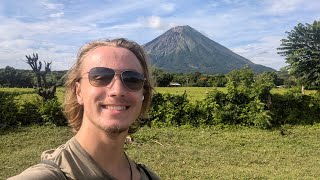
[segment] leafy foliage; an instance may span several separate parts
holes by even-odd
[[[0,91],[0,129],[5,129],[11,126],[18,126],[23,125],[21,126],[36,124],[41,124],[39,125],[48,124],[52,124],[58,126],[62,126],[67,125],[67,121],[62,112],[61,103],[55,98],[47,101],[43,101],[39,96],[31,100],[27,101],[23,101],[21,102],[16,100],[20,95],[27,93],[34,93],[32,92],[10,92]]]
[[[32,77],[30,74],[21,70],[16,70],[15,68],[8,66],[3,69],[0,69],[0,88],[1,86],[6,87],[31,87],[33,86]]]
[[[309,96],[300,93],[300,92],[297,88],[296,90],[290,91],[284,94],[285,95],[280,95],[276,94],[272,96],[272,104],[270,108],[272,115],[272,122],[274,125],[291,124],[312,124],[320,122],[320,95],[319,93]]]
[[[188,101],[186,94],[181,95],[163,94],[158,93],[154,95],[150,115],[150,124],[163,127],[172,126],[182,126],[189,125],[197,127],[206,126],[234,125],[255,126],[262,128],[268,128],[280,126],[284,124],[312,124],[320,121],[320,101],[319,95],[309,96],[298,94],[291,92],[281,95],[277,94],[273,95],[269,92],[274,86],[275,78],[274,73],[265,72],[254,77],[253,71],[248,68],[245,68],[240,70],[232,72],[227,75],[228,80],[227,85],[228,92],[224,93],[214,89],[206,94],[206,97],[201,101],[197,101],[193,103]]]
[[[43,123],[48,124],[53,124],[58,126],[62,126],[67,125],[67,121],[63,114],[62,110],[61,103],[58,102],[57,98],[54,98],[43,102],[39,108],[38,111],[42,119]]]
[[[0,87],[20,87],[27,88],[36,87],[37,85],[37,79],[35,75],[32,70],[26,70],[16,69],[12,67],[8,66],[3,69],[0,69]],[[52,72],[46,75],[48,85],[51,86],[54,84],[58,86],[62,86],[64,82],[63,78],[66,73],[66,71],[52,71]]]
[[[14,95],[10,93],[6,92],[2,92],[0,91],[0,129],[4,129],[10,126],[13,126],[19,124],[17,123],[19,122],[15,121],[16,117],[17,107],[14,100]]]
[[[156,84],[157,85],[155,86],[164,87],[170,86],[169,85],[173,78],[173,75],[164,71],[161,69],[153,68],[152,71],[152,75]]]
[[[300,23],[296,26],[289,32],[285,32],[288,34],[287,38],[281,40],[281,44],[278,50],[279,50],[278,54],[286,57],[286,61],[289,65],[287,68],[291,74],[297,77],[303,85],[304,84],[319,88],[320,86],[320,21],[315,21],[311,24],[306,23],[305,25]]]
[[[17,121],[19,121],[23,126],[33,124],[40,124],[42,123],[41,114],[40,116],[38,109],[39,109],[39,105],[43,102],[42,101],[39,96],[29,101],[24,101],[19,103],[18,106],[18,116]]]
[[[149,113],[149,119],[144,120],[141,125],[146,125],[160,127],[167,127],[190,126],[197,127],[238,125],[249,126],[255,126],[263,129],[281,126],[285,124],[312,124],[320,122],[320,94],[306,95],[302,95],[297,89],[284,94],[271,94],[270,91],[274,86],[275,78],[274,73],[263,73],[255,76],[252,70],[246,67],[240,70],[234,71],[227,75],[227,92],[212,88],[204,94],[204,99],[200,99],[190,102],[187,95],[186,91],[181,95],[177,95],[166,93],[157,93],[153,95],[151,106]],[[6,95],[2,100],[1,104],[2,112],[8,111],[8,114],[1,114],[2,126],[38,124],[43,124],[66,125],[66,120],[62,114],[61,105],[56,98],[48,101],[43,101],[39,96],[33,100],[17,103],[13,97],[20,94],[16,92],[11,95]],[[198,74],[199,78],[202,75]],[[32,94],[32,91],[27,92]]]
[[[160,87],[166,87],[170,85],[170,82],[176,82],[180,84],[181,86],[190,87],[225,87],[227,80],[225,76],[226,75],[213,75],[201,74],[200,72],[196,72],[187,74],[179,73],[170,73],[166,72],[162,69],[159,69],[155,67],[152,67],[152,74],[155,82],[155,86]]]
[[[184,108],[188,102],[186,94],[181,95],[163,94],[158,93],[153,96],[152,101],[152,106],[150,110],[150,119],[152,119],[153,125],[160,126],[180,126],[187,123],[185,120],[184,116],[186,112],[185,112]]]

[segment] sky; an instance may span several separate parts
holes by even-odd
[[[278,70],[287,65],[284,58],[277,54],[276,48],[280,47],[280,40],[287,37],[286,31],[290,31],[299,23],[305,24],[320,20],[320,4],[318,0],[203,0],[142,0],[136,1],[128,0],[20,0],[0,0],[0,69],[9,66],[19,69],[31,69],[26,62],[26,55],[38,53],[40,61],[52,62],[52,70],[67,70],[74,64],[79,48],[90,41],[100,39],[110,39],[123,37],[143,45],[151,41],[171,28],[176,26],[189,25],[212,40],[224,46],[255,63],[270,67]]]

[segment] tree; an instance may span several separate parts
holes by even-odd
[[[15,80],[16,73],[16,69],[12,67],[8,66],[6,66],[4,71],[5,73],[5,77],[4,75],[6,82],[6,86],[10,87],[14,87],[14,82],[13,83],[12,80],[14,81]]]
[[[281,56],[285,56],[286,62],[289,64],[287,68],[290,74],[294,75],[298,79],[302,86],[302,91],[304,86],[304,85],[316,87],[319,91],[320,85],[320,21],[315,21],[311,24],[306,23],[305,25],[300,23],[296,26],[289,32],[285,32],[288,34],[287,38],[281,40],[281,44],[279,48],[277,48],[278,52]]]
[[[228,93],[227,95],[227,99],[231,102],[237,104],[245,104],[249,101],[248,96],[250,93],[250,88],[252,85],[254,81],[254,73],[252,69],[251,69],[247,66],[245,66],[245,67],[239,70],[234,70],[230,72],[226,75],[227,81],[227,85],[226,85]]]
[[[156,86],[161,87],[165,87],[169,86],[169,85],[173,78],[173,75],[164,71],[164,70],[156,68],[152,68],[152,75],[155,79],[156,82]]]
[[[56,87],[55,83],[53,86],[49,87],[47,83],[46,77],[47,73],[51,72],[51,67],[50,67],[52,62],[48,63],[44,61],[45,69],[45,71],[41,71],[42,66],[42,62],[40,60],[38,63],[38,54],[36,53],[37,54],[33,54],[33,57],[29,56],[26,55],[27,60],[26,63],[30,65],[33,71],[36,75],[37,79],[37,93],[44,98],[45,101],[52,99],[55,97]]]
[[[32,87],[32,78],[30,75],[26,74],[21,70],[16,70],[15,68],[8,66],[7,65],[4,69],[0,69],[0,88],[1,86],[8,87]]]

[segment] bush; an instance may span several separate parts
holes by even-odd
[[[58,102],[57,98],[55,98],[45,101],[43,101],[39,107],[38,111],[42,119],[42,123],[47,124],[53,124],[58,126],[62,126],[67,125],[67,121],[63,114],[62,110],[61,103]]]
[[[39,99],[41,98],[37,96],[37,97],[33,99],[30,101],[24,101],[18,105],[18,116],[17,118],[20,123],[25,126],[27,125],[34,124],[40,124],[42,123],[42,119],[40,114],[38,110],[39,109],[39,105],[42,103],[42,99]]]
[[[272,127],[271,120],[271,115],[269,110],[266,110],[266,106],[257,96],[254,100],[247,104],[247,106],[243,109],[245,109],[243,121],[245,125],[251,125],[259,127],[265,129]]]
[[[272,96],[272,104],[271,108],[272,118],[272,123],[279,126],[285,124],[290,124],[294,125],[299,124],[312,124],[320,122],[320,97],[319,93],[310,96],[301,94],[302,93],[298,90],[288,92],[283,95],[276,94]]]
[[[215,90],[209,92],[206,96],[204,100],[205,101],[200,102],[200,106],[198,107],[202,113],[200,117],[200,123],[202,126],[205,125],[215,125],[223,123],[226,118],[224,117],[225,115],[223,109],[224,106],[227,100],[225,94],[221,92],[216,89],[213,89]]]
[[[34,124],[41,124],[39,125],[48,124],[53,124],[59,126],[67,125],[67,121],[63,114],[61,105],[56,98],[46,101],[44,101],[41,97],[37,97],[29,101],[20,101],[14,100],[21,95],[26,93],[24,92],[6,92],[0,91],[0,129],[5,129],[11,126],[17,126],[22,125],[24,126]]]
[[[18,109],[15,101],[14,98],[15,97],[13,93],[7,92],[1,92],[0,90],[0,129],[5,129],[9,127],[10,126],[14,126],[19,124],[18,120],[17,122],[16,120],[16,116]]]
[[[189,103],[186,94],[180,95],[165,94],[155,93],[152,99],[152,103],[149,114],[153,125],[158,126],[180,126],[187,123],[188,122],[183,122],[185,121],[184,114],[185,116],[184,106]]]

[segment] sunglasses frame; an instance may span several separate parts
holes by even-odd
[[[146,79],[143,74],[133,70],[123,70],[123,71],[105,67],[93,67],[87,72],[83,73],[77,81],[78,82],[82,79],[85,74],[88,74],[89,83],[94,87],[104,87],[109,85],[113,80],[116,76],[116,75],[120,75],[120,79],[122,83],[128,90],[133,91],[137,91],[141,90],[144,86],[144,81],[145,83]],[[94,79],[92,79],[92,78],[90,73],[96,69],[111,70],[113,71],[113,76],[109,83],[105,84],[106,85],[102,84],[101,85],[93,83]],[[138,79],[142,81],[141,87],[138,88],[140,89],[135,89],[129,88],[125,81],[123,77],[123,73],[127,73],[125,72],[130,72],[137,73],[140,77],[141,75],[142,79]]]

